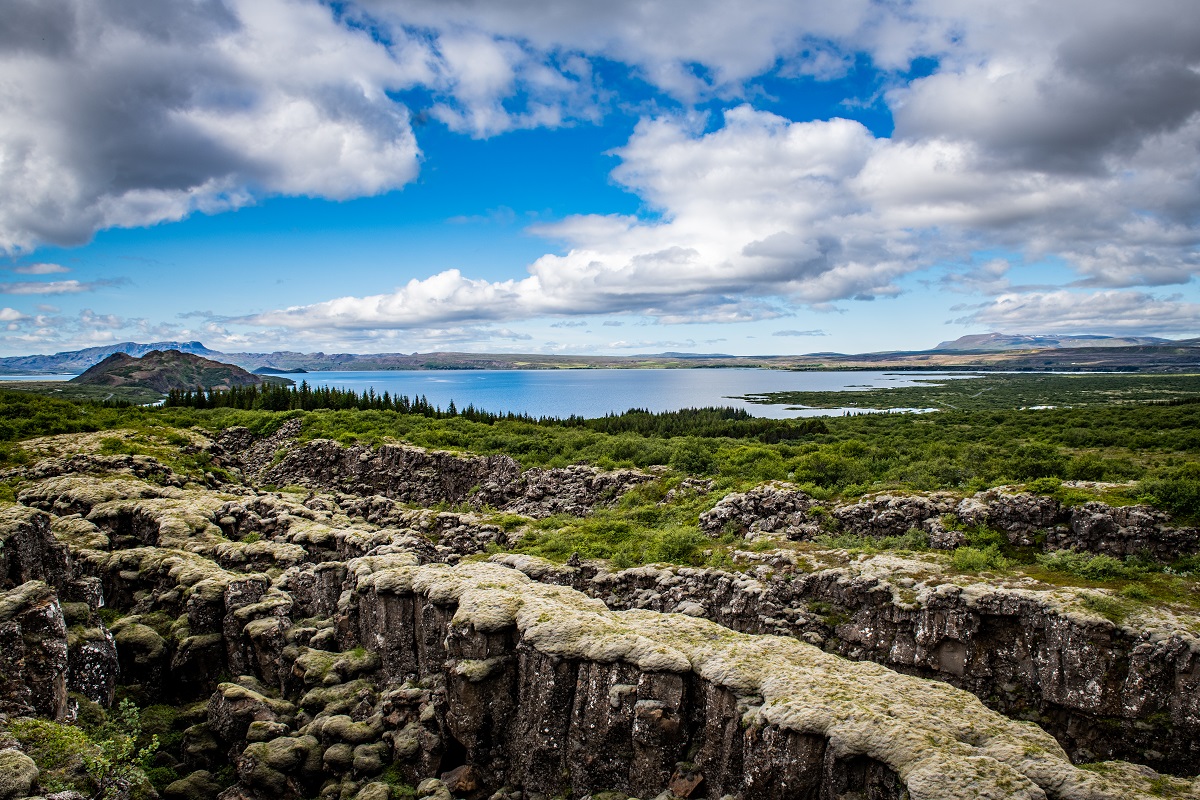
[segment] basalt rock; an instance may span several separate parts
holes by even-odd
[[[869,536],[878,538],[903,535],[913,529],[929,531],[929,522],[940,519],[942,515],[954,512],[958,503],[956,497],[949,493],[935,493],[928,495],[897,495],[883,494],[868,496],[858,503],[833,508],[831,513],[841,530],[859,535]]]
[[[69,711],[67,692],[68,657],[67,631],[60,604],[51,586],[42,581],[30,581],[0,594],[0,711],[15,715],[38,715],[54,720],[67,719]]]
[[[41,510],[5,508],[0,535],[14,542],[16,577],[60,563],[56,584],[28,580],[0,597],[0,710],[67,719],[69,687],[102,704],[111,700],[112,654],[129,691],[183,705],[177,747],[163,762],[182,776],[164,794],[250,800],[380,800],[398,778],[434,797],[501,798],[596,794],[609,791],[646,797],[919,797],[1109,798],[1200,795],[1195,781],[1156,774],[1145,765],[1188,774],[1200,767],[1200,650],[1184,621],[1141,615],[1120,626],[1086,610],[1087,592],[951,583],[932,562],[877,556],[816,569],[781,551],[748,573],[684,568],[608,571],[576,558],[569,567],[511,554],[483,563],[464,557],[512,541],[482,513],[403,507],[400,497],[422,468],[448,470],[442,485],[458,491],[476,466],[462,455],[360,449],[366,466],[339,463],[334,493],[258,491],[240,486],[220,493],[86,471],[45,475],[22,487],[22,501]],[[959,507],[949,496],[869,496],[839,516],[786,484],[774,484],[718,506],[708,529],[760,522],[756,536],[813,524],[822,531],[851,527],[884,537],[939,523]],[[488,495],[528,516],[587,512],[652,476],[573,469],[516,472],[509,482],[467,487],[467,499]],[[1070,761],[1115,756],[1139,762],[1077,770]],[[120,610],[105,651],[101,607]],[[393,475],[371,475],[385,457],[408,465]],[[273,469],[301,450],[284,437],[271,444],[286,451]],[[356,450],[333,445],[334,462]],[[244,450],[267,441],[247,434]]]
[[[68,572],[68,550],[57,542],[51,530],[51,517],[45,513],[21,506],[6,505],[0,508],[0,589],[11,588],[33,580],[42,581],[61,587]]]
[[[262,440],[244,429],[229,429],[216,441],[213,451],[221,463],[234,466],[260,482],[278,485],[298,485],[326,492],[340,492],[358,497],[380,496],[395,501],[423,506],[468,504],[476,508],[501,508],[536,518],[560,513],[587,514],[599,505],[612,502],[637,485],[654,477],[634,470],[605,471],[586,466],[521,471],[520,465],[508,455],[470,456],[403,445],[387,444],[375,448],[359,445],[347,447],[333,441],[319,439],[300,444],[294,440],[300,429],[294,420],[273,435]]]
[[[913,529],[927,535],[933,548],[952,549],[964,543],[964,528],[987,527],[1003,533],[1012,545],[1033,546],[1048,551],[1068,549],[1120,557],[1140,555],[1167,563],[1187,554],[1200,552],[1200,529],[1172,525],[1168,514],[1146,506],[1113,506],[1095,501],[1073,507],[1065,506],[1054,499],[1008,487],[998,487],[961,499],[949,492],[898,495],[886,494],[867,495],[857,503],[837,505],[819,503],[793,485],[780,482],[767,482],[745,493],[729,494],[700,516],[700,529],[712,537],[733,533],[752,541],[765,538],[808,540],[823,534],[845,533],[877,538],[902,536]]]
[[[1197,552],[1200,533],[1197,529],[1170,526],[1169,515],[1146,506],[1111,507],[1103,503],[1090,502],[1070,510],[1067,525],[1050,530],[1046,543],[1046,549],[1071,549],[1108,554],[1117,557],[1148,554],[1159,561],[1170,561],[1182,555]]]
[[[795,639],[738,634],[709,621],[686,616],[637,611],[614,612],[570,589],[538,583],[497,564],[356,569],[357,628],[368,643],[386,625],[392,650],[380,667],[389,680],[437,678],[445,693],[425,722],[439,722],[438,763],[443,775],[469,764],[479,784],[492,790],[508,783],[533,793],[585,795],[605,788],[648,797],[668,786],[705,785],[707,796],[778,797],[780,793],[832,797],[855,791],[871,797],[1136,797],[1151,792],[1132,769],[1103,775],[1074,768],[1055,740],[1028,723],[1014,722],[984,708],[973,696],[940,683],[904,676],[873,664],[849,662]],[[423,747],[406,744],[400,750],[418,759]],[[335,738],[353,736],[349,719]],[[689,755],[686,774],[676,768]],[[410,625],[390,624],[407,617]]]
[[[26,469],[20,471],[22,477],[33,479],[72,474],[105,474],[123,473],[164,486],[182,487],[186,481],[168,466],[151,456],[122,454],[112,455],[86,454],[81,453],[66,457],[45,459]]]
[[[745,493],[736,493],[725,496],[711,509],[701,514],[699,520],[700,529],[712,537],[730,533],[750,540],[775,535],[790,539],[809,539],[831,528],[823,524],[825,517],[809,511],[815,507],[813,499],[792,485],[780,482],[767,482]]]
[[[758,576],[707,569],[639,567],[612,573],[593,564],[574,569],[523,556],[502,555],[493,557],[543,583],[573,586],[615,608],[680,613],[709,618],[733,630],[791,636],[850,659],[872,661],[906,673],[943,681],[972,692],[993,708],[1014,717],[1038,720],[1078,760],[1120,758],[1194,773],[1200,764],[1200,638],[1172,628],[1168,619],[1159,626],[1123,627],[1090,611],[1079,601],[1089,598],[975,584],[966,587],[934,580],[920,584],[913,578],[928,566],[880,555],[854,566],[808,573],[761,568]]]

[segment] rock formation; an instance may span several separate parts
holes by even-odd
[[[1149,611],[1120,626],[1088,610],[1086,589],[988,585],[944,572],[935,557],[860,556],[818,551],[763,553],[749,571],[647,567],[618,571],[576,559],[566,566],[514,554],[479,555],[521,536],[488,516],[498,507],[531,518],[591,512],[654,475],[580,467],[523,471],[507,457],[469,457],[389,444],[376,449],[295,440],[295,426],[272,438],[230,430],[210,452],[245,482],[203,486],[146,457],[109,461],[85,453],[21,467],[18,503],[0,507],[0,800],[43,792],[37,767],[4,726],[21,715],[68,722],[89,703],[112,705],[115,686],[179,707],[171,742],[154,763],[178,778],[161,789],[168,798],[386,800],[405,782],[429,798],[507,799],[615,794],[669,798],[1103,798],[1199,797],[1200,752],[1200,647],[1193,619]],[[1114,542],[1154,536],[1168,522],[1151,510],[1055,509],[1004,491],[995,497],[876,499],[827,511],[784,484],[721,500],[702,520],[706,530],[809,537],[834,529],[888,537],[950,514],[973,513],[1023,541],[1040,542],[1046,520],[1072,542]],[[306,487],[298,491],[265,491],[259,482]],[[1081,767],[1071,761],[1126,759]],[[1026,528],[1014,506],[1032,510]]]
[[[1098,501],[1070,507],[1053,499],[1011,487],[998,487],[961,499],[950,492],[868,495],[855,504],[831,505],[819,503],[791,484],[770,481],[745,493],[729,494],[700,517],[700,528],[713,537],[730,532],[750,540],[767,539],[807,540],[823,534],[844,533],[877,538],[900,536],[913,529],[929,535],[932,546],[950,550],[963,543],[962,529],[984,525],[1004,533],[1011,544],[1022,546],[1036,545],[1047,551],[1070,549],[1119,557],[1141,554],[1167,563],[1185,554],[1200,552],[1200,529],[1172,525],[1167,515],[1148,506],[1112,506]]]

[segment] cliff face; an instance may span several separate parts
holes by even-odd
[[[950,583],[913,589],[913,577],[925,565],[879,556],[845,567],[800,574],[788,569],[765,570],[761,578],[717,570],[642,567],[613,573],[593,565],[572,569],[518,556],[496,556],[541,581],[570,585],[616,608],[677,612],[708,618],[736,631],[792,636],[849,659],[873,661],[904,673],[943,681],[973,693],[993,709],[1015,718],[1034,720],[1054,735],[1075,760],[1128,759],[1166,769],[1196,770],[1200,765],[1200,643],[1195,631],[1174,629],[1170,620],[1147,621],[1147,628],[1118,625],[1080,605],[1089,595]]]
[[[610,572],[598,563],[559,566],[520,555],[478,556],[521,535],[490,522],[485,511],[435,511],[406,503],[470,502],[479,493],[531,515],[593,510],[653,476],[577,468],[521,472],[515,463],[398,448],[375,451],[258,439],[235,430],[213,453],[245,474],[308,481],[307,493],[264,492],[245,482],[206,489],[149,458],[74,456],[24,467],[19,504],[0,507],[4,575],[0,591],[0,712],[70,720],[83,698],[109,705],[115,685],[188,708],[157,764],[180,777],[162,791],[168,797],[388,799],[397,780],[421,785],[422,796],[513,799],[602,793],[683,798],[1116,798],[1200,795],[1197,781],[1154,773],[1194,774],[1200,762],[1200,661],[1194,619],[1147,612],[1119,626],[1087,610],[1085,590],[993,586],[938,572],[937,561],[879,555],[817,565],[780,551],[749,572],[647,568]],[[1082,768],[1071,763],[1111,757],[1130,760]],[[861,523],[886,528],[883,511]]]

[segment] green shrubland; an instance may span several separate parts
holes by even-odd
[[[589,463],[604,467],[669,467],[680,473],[714,477],[722,486],[739,487],[767,480],[788,480],[827,496],[852,496],[885,488],[977,490],[998,484],[1042,482],[1042,491],[1076,503],[1097,495],[1055,489],[1064,480],[1127,482],[1125,502],[1147,501],[1185,519],[1200,518],[1200,404],[1116,404],[1079,409],[951,411],[920,415],[885,414],[830,418],[815,425],[805,420],[754,420],[732,410],[698,409],[662,414],[634,411],[597,420],[469,419],[463,416],[444,418],[390,410],[324,409],[311,411],[169,408],[116,408],[94,403],[77,403],[25,393],[0,391],[0,458],[11,464],[27,457],[14,443],[38,435],[128,429],[143,437],[104,440],[104,452],[166,454],[180,429],[195,427],[210,433],[237,424],[265,434],[294,416],[302,420],[302,436],[373,445],[390,440],[483,454],[507,453],[526,467]],[[176,468],[203,472],[205,454],[193,454]]]

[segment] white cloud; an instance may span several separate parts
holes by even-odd
[[[68,268],[58,264],[41,262],[23,265],[13,268],[14,273],[26,275],[40,275],[65,273],[70,271]]]
[[[367,297],[344,297],[227,322],[286,331],[336,331],[343,339],[417,336],[420,329],[452,330],[531,317],[633,312],[664,322],[729,322],[839,309],[833,302],[897,296],[904,276],[934,265],[972,265],[987,250],[1059,260],[1077,272],[1075,288],[1108,289],[1188,284],[1200,268],[1200,25],[1191,0],[947,3],[943,0],[748,0],[734,9],[718,0],[625,0],[576,4],[537,0],[366,0],[333,5],[310,0],[201,0],[145,6],[110,0],[11,0],[0,40],[0,144],[0,252],[84,240],[100,227],[141,225],[238,207],[270,193],[345,198],[388,191],[414,179],[420,158],[408,112],[394,92],[420,86],[430,115],[471,136],[597,120],[616,98],[605,70],[629,70],[685,107],[641,122],[623,148],[613,180],[645,201],[643,215],[581,215],[532,229],[563,244],[511,280],[478,280],[451,269]],[[838,77],[864,53],[879,70],[904,70],[919,55],[937,59],[932,75],[904,85],[898,73],[878,76],[896,124],[893,138],[877,138],[857,122],[838,119],[795,122],[744,105],[728,111],[719,127],[686,106],[699,99],[756,97],[747,84],[764,75]],[[965,292],[1032,298],[1027,308],[1054,309],[1045,287],[1014,287],[1001,265],[953,267],[941,284]],[[4,283],[16,292],[81,291],[98,283]]]
[[[1186,301],[1178,294],[1162,297],[1143,292],[1113,290],[1087,293],[1064,290],[1049,292],[1033,292],[1022,294],[1004,294],[985,304],[958,306],[952,310],[971,312],[953,322],[985,327],[989,330],[1020,331],[1057,331],[1083,333],[1123,333],[1136,332],[1191,336],[1200,334],[1200,303]]]
[[[411,329],[425,324],[635,311],[664,322],[738,322],[786,315],[798,304],[824,310],[833,301],[897,296],[897,278],[943,261],[968,262],[981,247],[1008,247],[1036,255],[1055,254],[1078,269],[1086,282],[1166,283],[1188,281],[1197,258],[1191,229],[1166,221],[1171,209],[1122,201],[1127,175],[1052,175],[1027,168],[994,170],[971,143],[939,139],[913,142],[875,138],[859,123],[842,119],[798,123],[744,106],[726,112],[723,126],[704,133],[701,119],[687,115],[642,121],[622,149],[612,178],[642,198],[656,214],[648,218],[585,215],[533,227],[534,233],[563,242],[567,252],[542,256],[529,267],[529,277],[496,282],[470,279],[454,269],[410,283],[390,294],[345,298],[263,314],[246,322],[301,328]],[[997,261],[950,275],[947,280],[971,291],[1011,292],[1005,263]]]
[[[41,282],[35,281],[0,282],[0,294],[21,295],[40,295],[73,294],[89,292],[104,287],[119,285],[121,281],[104,280],[88,282],[83,282],[75,280]]]
[[[337,23],[328,7],[303,0],[202,0],[146,6],[105,0],[14,0],[4,11],[14,36],[0,36],[0,168],[0,251],[21,251],[43,242],[75,245],[100,228],[144,225],[179,219],[195,211],[217,212],[247,204],[259,195],[276,193],[343,198],[379,193],[405,184],[416,175],[418,153],[406,109],[385,93],[429,78],[428,53],[419,40],[406,40],[384,49],[366,33]],[[36,30],[38,37],[21,36],[21,30]]]
[[[830,335],[823,331],[816,328],[811,330],[781,330],[773,332],[771,336],[784,337],[821,337]]]

